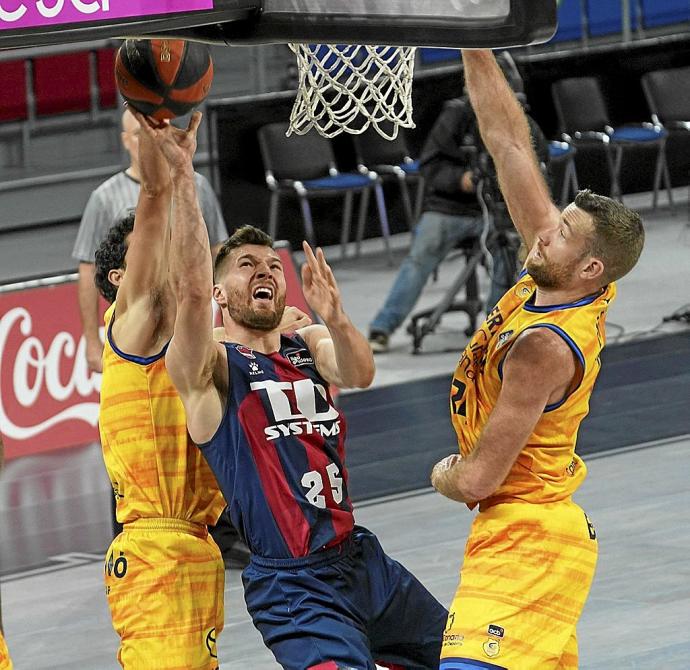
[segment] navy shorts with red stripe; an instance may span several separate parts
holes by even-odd
[[[449,613],[406,568],[386,555],[376,537],[364,528],[356,527],[349,538],[336,547],[299,559],[267,559],[254,556],[242,576],[248,610],[265,643],[284,670],[306,670],[310,668],[330,667],[345,670],[375,670],[375,660],[409,670],[438,670],[442,636]]]

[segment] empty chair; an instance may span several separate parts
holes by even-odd
[[[684,67],[665,70],[652,71],[645,74],[641,78],[643,90],[652,115],[653,123],[669,128],[690,131],[690,67]]]
[[[603,148],[611,181],[611,197],[622,199],[620,180],[621,165],[625,149],[635,146],[649,145],[657,148],[657,156],[653,186],[653,206],[657,205],[659,188],[662,177],[669,199],[669,203],[673,206],[669,175],[665,154],[665,144],[668,133],[663,127],[649,123],[612,128],[604,99],[597,79],[592,77],[561,79],[552,85],[552,94],[561,130],[565,140],[570,141],[574,144],[599,143]]]
[[[0,136],[17,136],[20,141],[20,163],[25,164],[29,140],[28,126],[27,122],[29,117],[27,79],[26,75],[27,61],[22,60],[0,62]]]
[[[558,8],[558,28],[551,42],[573,41],[582,39],[583,35],[583,0],[562,0]]]
[[[412,229],[420,214],[424,185],[424,180],[420,170],[419,161],[412,158],[408,149],[404,135],[401,130],[395,140],[388,140],[379,135],[374,129],[370,128],[362,134],[352,136],[359,170],[364,174],[373,171],[383,177],[389,176],[396,179],[400,186],[404,210],[409,229]],[[415,204],[413,208],[408,187],[408,181],[416,182]]]
[[[653,122],[664,126],[669,133],[668,148],[672,157],[671,161],[678,173],[686,177],[690,172],[690,67],[683,67],[649,72],[642,76],[642,87],[650,109]]]
[[[558,204],[563,207],[566,206],[577,193],[579,189],[574,158],[576,151],[575,147],[571,143],[560,141],[551,141],[548,146],[549,152],[549,163],[548,170],[550,175],[554,181],[553,185],[554,197],[558,197]]]
[[[687,0],[639,0],[639,5],[642,24],[644,28],[653,28],[690,21],[690,2]]]
[[[389,261],[392,262],[389,227],[381,183],[377,173],[339,173],[336,167],[335,159],[330,142],[315,132],[299,135],[285,136],[288,127],[287,123],[273,123],[259,128],[258,135],[265,172],[266,182],[271,193],[269,217],[269,234],[276,239],[280,196],[287,194],[296,195],[300,204],[306,237],[310,244],[315,244],[315,234],[309,198],[344,196],[341,233],[342,256],[345,257],[350,228],[354,193],[361,194],[356,241],[356,254],[359,256],[366,218],[370,193],[374,191],[382,234]]]
[[[91,65],[89,51],[75,53],[59,54],[38,57],[33,60],[33,88],[35,99],[35,109],[37,117],[44,117],[70,113],[90,113],[92,108]]]
[[[610,35],[615,35],[621,33],[623,28],[623,16],[622,11],[623,3],[619,0],[586,0],[587,8],[587,21],[589,36],[594,37],[600,37]],[[635,30],[637,28],[636,13],[630,12],[631,29]]]

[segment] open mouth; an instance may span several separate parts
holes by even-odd
[[[271,301],[273,298],[273,289],[269,287],[259,286],[254,289],[252,296],[255,300],[262,301]]]

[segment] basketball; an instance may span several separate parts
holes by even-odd
[[[213,64],[208,47],[203,44],[181,40],[154,39],[150,40],[128,39],[118,49],[115,64],[115,79],[121,95],[134,109],[159,121],[184,115],[203,102],[209,92],[213,77]]]

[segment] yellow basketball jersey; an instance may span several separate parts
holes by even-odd
[[[600,368],[600,353],[605,343],[605,319],[608,307],[616,293],[615,283],[610,284],[598,293],[569,304],[538,307],[534,305],[535,282],[524,270],[516,285],[506,293],[473,336],[456,367],[450,395],[451,417],[458,438],[460,451],[464,455],[469,454],[476,444],[500,393],[503,362],[512,345],[520,334],[531,328],[545,327],[559,334],[571,348],[579,363],[583,374],[576,388],[560,401],[547,406],[503,484],[486,500],[481,502],[480,510],[497,503],[515,500],[543,503],[567,499],[579,486],[586,476],[586,466],[574,452],[579,426],[589,409],[589,399]]]
[[[204,524],[215,524],[225,505],[216,481],[200,451],[188,436],[183,405],[165,367],[165,349],[157,355],[147,358],[129,355],[118,350],[111,335],[115,303],[105,313],[106,340],[104,349],[99,424],[104,459],[117,501],[117,520],[124,524],[139,518],[164,517]]]

